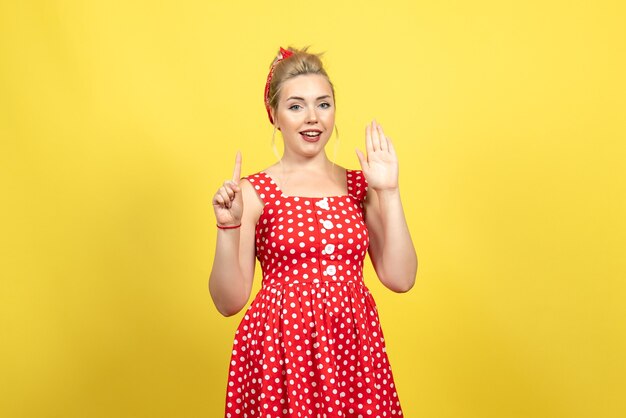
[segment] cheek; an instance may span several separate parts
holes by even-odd
[[[274,115],[274,124],[278,126],[277,130],[283,130],[283,128],[287,125],[287,121],[284,115],[280,112],[275,112]]]
[[[278,119],[277,120],[282,123],[282,125],[286,126],[295,122],[297,118],[297,114],[293,112],[291,112],[284,110],[283,110],[276,112],[276,114]]]

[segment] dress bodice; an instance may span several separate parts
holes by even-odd
[[[369,236],[365,222],[363,208],[367,187],[366,180],[360,170],[346,170],[347,195],[316,197],[286,196],[270,176],[262,171],[247,177],[264,204],[264,208],[256,226],[256,254],[263,271],[263,286],[315,283],[326,281],[363,281],[363,264],[369,243]]]

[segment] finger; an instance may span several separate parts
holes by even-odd
[[[376,123],[374,119],[371,124],[372,138],[373,150],[377,151],[381,149],[379,135]]]
[[[225,181],[223,186],[227,192],[230,199],[231,200],[235,198],[236,192],[235,187],[237,187],[234,183],[233,181]]]
[[[221,195],[217,194],[216,194],[213,199],[213,201],[214,205],[218,205],[222,208],[226,207],[225,206],[225,203]]]
[[[225,206],[228,208],[232,207],[231,206],[231,201],[230,197],[227,192],[225,187],[222,186],[219,190],[219,194],[222,198],[225,203]]]
[[[366,170],[369,166],[366,158],[362,152],[358,149],[356,149],[357,156],[359,160],[362,170]]]
[[[235,192],[230,188],[226,186],[224,186],[224,190],[226,195],[227,196],[229,201],[232,201],[235,197]]]
[[[232,179],[237,185],[240,179],[241,175],[242,156],[240,151],[238,151],[236,157],[234,170],[233,175],[233,179]]]
[[[395,149],[394,145],[393,147],[393,143],[391,139],[392,138],[387,137],[387,143],[389,148],[389,152],[394,155],[396,154]]]
[[[380,140],[381,150],[385,151],[389,151],[388,143],[387,139],[384,133],[382,126],[379,124],[377,124],[377,131],[379,135]]]
[[[371,130],[371,126],[369,123],[366,127],[366,150],[369,156],[373,151],[373,148]]]

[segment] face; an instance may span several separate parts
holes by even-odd
[[[315,74],[307,74],[294,77],[283,83],[277,108],[274,113],[274,119],[276,124],[281,131],[285,145],[285,154],[289,155],[294,153],[305,156],[314,156],[321,152],[328,141],[334,127],[335,117],[334,99],[332,89],[328,81],[323,75]]]

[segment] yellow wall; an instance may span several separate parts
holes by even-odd
[[[0,417],[90,418],[219,417],[222,411],[230,346],[240,316],[223,319],[212,305],[207,288],[216,236],[210,198],[220,183],[231,175],[235,151],[242,150],[244,174],[272,165],[271,131],[261,99],[268,65],[279,46],[311,44],[314,51],[327,51],[325,61],[338,92],[339,164],[358,169],[354,148],[364,146],[364,125],[374,117],[382,123],[400,154],[401,188],[420,263],[416,287],[408,294],[396,295],[379,285],[370,266],[367,281],[377,300],[401,400],[408,418],[614,418],[626,416],[626,246],[625,9],[622,2],[384,1],[247,2],[175,1],[1,1],[0,6],[0,163],[1,170]]]

